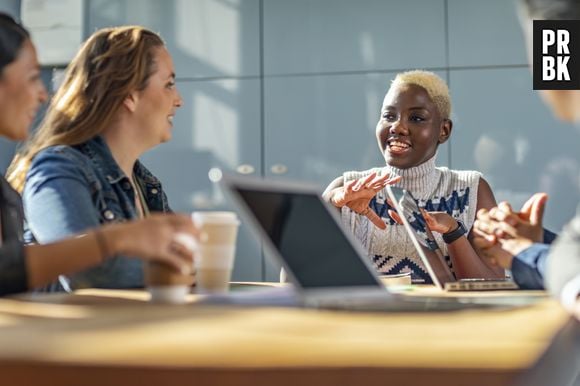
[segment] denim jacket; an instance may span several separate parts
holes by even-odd
[[[24,257],[23,238],[23,216],[22,201],[20,196],[8,183],[4,178],[0,176],[0,212],[1,234],[0,257],[0,295],[10,294],[25,291],[27,288],[27,280],[26,265]]]
[[[104,139],[98,136],[82,144],[74,146],[59,145],[42,150],[34,158],[27,176],[23,193],[24,208],[27,224],[25,235],[26,241],[51,242],[79,233],[106,223],[121,222],[138,217],[135,206],[135,192],[128,178],[116,163]],[[59,282],[48,286],[46,290],[71,290],[88,287],[99,288],[130,288],[143,286],[142,261],[118,256],[97,267],[72,275],[60,277]],[[138,160],[134,167],[134,175],[143,193],[147,207],[152,212],[170,212],[166,196],[158,179],[151,174]]]

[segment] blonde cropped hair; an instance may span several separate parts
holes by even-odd
[[[449,119],[451,114],[451,100],[448,87],[444,80],[432,72],[420,70],[415,70],[413,71],[399,73],[393,81],[392,80],[391,88],[406,84],[411,84],[419,86],[426,90],[427,93],[439,111],[443,119]]]

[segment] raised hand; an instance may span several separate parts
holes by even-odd
[[[379,177],[375,171],[366,177],[356,180],[350,181],[343,186],[335,188],[329,193],[329,201],[335,206],[340,208],[344,206],[348,207],[356,213],[367,217],[374,224],[381,229],[385,229],[386,225],[375,212],[370,209],[369,204],[372,198],[387,185],[394,184],[400,180],[401,176],[392,176],[388,174]]]

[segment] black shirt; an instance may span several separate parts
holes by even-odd
[[[24,254],[23,232],[24,220],[22,201],[20,196],[1,175],[0,177],[0,215],[1,237],[2,242],[0,246],[0,295],[5,295],[15,293],[27,291],[27,275]]]

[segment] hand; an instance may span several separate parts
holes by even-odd
[[[504,222],[512,227],[516,228],[518,237],[523,237],[534,242],[543,242],[543,226],[542,224],[545,207],[548,197],[546,193],[536,193],[525,203],[519,213],[513,211],[510,205],[506,202],[502,202],[496,207],[491,209],[488,214],[489,218],[500,223]],[[506,234],[502,226],[494,230],[495,235],[500,238],[505,238],[511,236]],[[485,228],[480,230],[485,231],[486,224],[480,224]]]
[[[402,178],[399,176],[392,177],[388,174],[381,176],[377,176],[377,172],[373,172],[367,177],[351,181],[342,187],[336,188],[331,192],[330,201],[333,205],[340,208],[346,206],[356,213],[367,217],[375,225],[381,229],[385,229],[386,225],[375,212],[369,208],[369,204],[372,198],[387,185],[396,184]]]
[[[101,229],[110,253],[134,256],[147,260],[154,260],[165,263],[186,275],[193,273],[193,261],[192,238],[197,238],[199,233],[192,221],[190,216],[178,214],[154,214],[142,220],[130,222],[107,225]]]
[[[480,209],[477,214],[477,219],[474,224],[473,229],[474,235],[473,244],[478,250],[478,254],[488,259],[491,264],[498,265],[506,269],[511,269],[513,257],[532,245],[534,241],[527,237],[521,235],[518,228],[507,223],[494,220],[486,209]]]
[[[458,222],[451,216],[445,212],[428,212],[423,209],[420,209],[428,227],[432,232],[436,232],[442,234],[450,232],[454,230],[458,227]],[[397,212],[393,210],[389,210],[388,213],[393,220],[399,224],[402,224],[402,221],[400,217]]]
[[[511,269],[513,257],[531,245],[533,243],[528,239],[521,238],[515,239],[502,240],[499,242],[494,239],[492,240],[479,234],[477,230],[474,229],[475,236],[472,241],[472,243],[478,255],[483,257],[488,260],[491,265],[499,266],[505,269]]]

